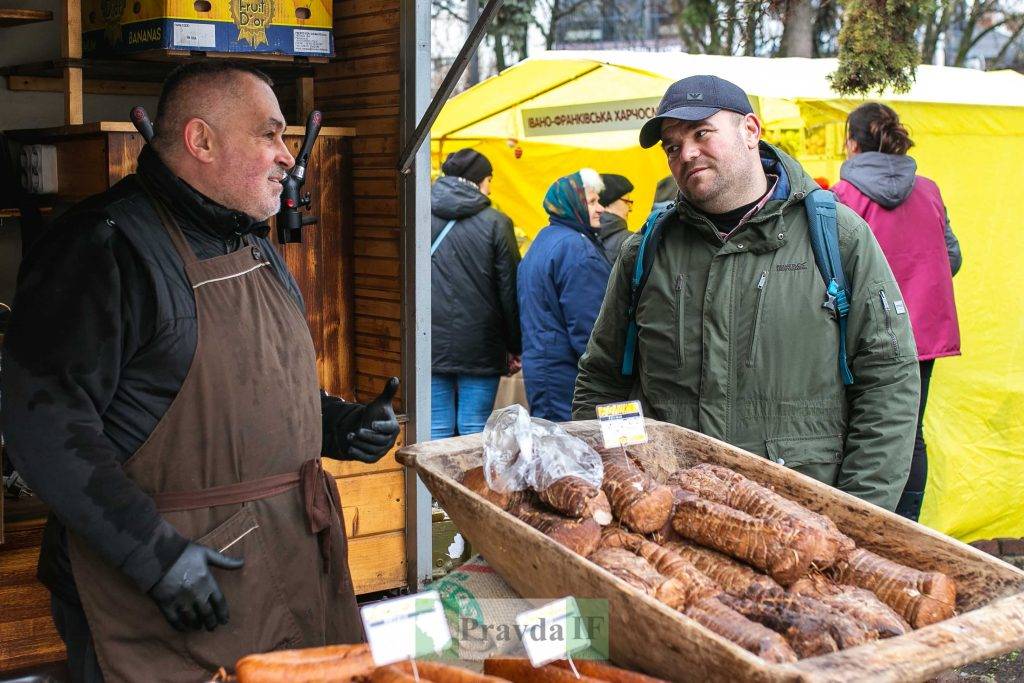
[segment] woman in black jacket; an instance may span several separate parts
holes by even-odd
[[[487,158],[468,148],[450,154],[442,166],[443,175],[432,187],[432,412],[431,435],[434,439],[479,432],[492,410],[500,377],[518,368],[521,338],[516,291],[516,273],[520,258],[511,220],[493,208],[487,196],[493,170]]]

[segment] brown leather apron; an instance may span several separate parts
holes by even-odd
[[[72,534],[68,535],[73,572],[105,678],[109,681],[202,681],[222,666],[232,669],[238,658],[254,652],[361,641],[362,633],[347,561],[347,547],[336,484],[320,467],[322,425],[315,352],[303,312],[279,281],[264,254],[246,238],[240,250],[199,262],[168,211],[153,197],[162,221],[184,263],[195,297],[198,331],[196,352],[182,388],[148,439],[123,466],[129,477],[154,498],[163,516],[186,538],[246,561],[240,570],[211,569],[229,605],[230,623],[213,631],[176,632],[152,600]]]

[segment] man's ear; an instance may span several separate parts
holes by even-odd
[[[757,148],[761,135],[762,129],[762,125],[758,117],[753,114],[746,114],[741,122],[741,131],[748,148],[753,149]]]
[[[195,117],[186,122],[183,132],[183,142],[186,152],[202,163],[212,163],[213,157],[214,133],[210,126],[201,118]]]

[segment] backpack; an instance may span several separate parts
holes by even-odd
[[[840,255],[835,195],[823,189],[815,189],[807,195],[804,202],[809,228],[809,235],[816,265],[826,288],[824,307],[832,311],[838,319],[839,333],[838,364],[844,386],[850,386],[855,382],[847,362],[846,340],[847,320],[850,306],[851,288],[843,269]],[[649,217],[640,231],[642,235],[631,282],[630,302],[627,311],[627,330],[621,371],[624,376],[632,376],[638,332],[636,313],[642,291],[648,279],[667,219],[676,208],[672,203],[656,215]]]

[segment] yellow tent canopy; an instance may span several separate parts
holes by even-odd
[[[954,281],[961,326],[963,356],[937,361],[924,426],[929,449],[929,477],[922,522],[963,540],[1024,535],[1024,301],[1024,251],[1014,238],[1024,214],[1024,174],[1019,171],[1024,153],[1024,77],[1016,73],[920,66],[913,90],[901,95],[887,93],[878,98],[894,107],[910,130],[920,172],[939,183],[964,254],[964,266]],[[669,173],[660,149],[640,150],[636,134],[670,83],[688,75],[711,72],[744,87],[765,124],[765,138],[796,156],[812,175],[835,183],[843,156],[845,115],[861,101],[843,98],[832,91],[826,76],[837,68],[835,60],[775,59],[658,53],[557,51],[527,59],[449,100],[431,131],[434,173],[446,154],[467,146],[486,154],[495,168],[491,199],[530,237],[548,222],[541,206],[543,194],[554,179],[584,167],[626,175],[636,187],[630,227],[637,230],[649,211],[656,183]]]

